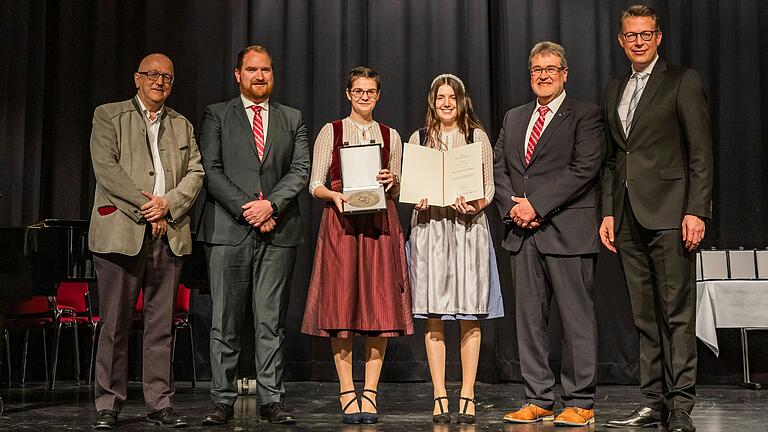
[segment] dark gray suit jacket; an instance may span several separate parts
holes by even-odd
[[[266,147],[263,161],[259,160],[254,143],[254,137],[240,96],[234,99],[206,107],[200,135],[200,150],[206,175],[204,183],[207,193],[197,238],[210,244],[237,245],[248,235],[258,236],[276,246],[296,246],[301,240],[300,216],[297,196],[306,186],[309,177],[310,161],[307,132],[300,111],[280,104],[270,100]],[[278,207],[277,227],[270,233],[263,235],[249,225],[242,216],[242,205],[259,197],[260,191],[265,199],[273,201]]]
[[[502,246],[512,252],[518,251],[525,236],[532,235],[539,251],[546,254],[577,255],[599,252],[598,224],[599,218],[597,179],[605,154],[605,144],[601,108],[595,105],[566,96],[558,111],[541,135],[528,166],[524,165],[523,144],[526,140],[526,131],[533,112],[536,108],[536,101],[507,111],[495,148],[494,163],[495,201],[502,217],[507,216],[515,203],[511,200],[512,196],[527,197],[534,208],[543,219],[541,226],[534,230],[522,229],[513,224],[508,224]]]
[[[606,88],[604,103],[607,132],[608,154],[602,180],[603,216],[615,216],[614,228],[618,231],[624,206],[624,194],[628,193],[635,216],[642,226],[649,229],[680,229],[684,214],[692,214],[706,219],[710,218],[713,181],[712,143],[707,96],[698,73],[694,70],[667,64],[659,59],[652,71],[636,109],[629,135],[625,137],[617,111],[620,100],[629,79],[629,75],[611,81]]]

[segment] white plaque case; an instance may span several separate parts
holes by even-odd
[[[355,214],[377,212],[386,210],[386,200],[384,188],[376,178],[382,166],[381,153],[382,144],[370,144],[350,146],[346,145],[339,148],[343,189],[342,193],[349,198],[349,202],[343,204],[344,214]]]

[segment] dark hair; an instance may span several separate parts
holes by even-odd
[[[434,82],[431,87],[428,96],[428,107],[425,122],[426,131],[425,138],[426,144],[430,147],[435,148],[439,148],[441,144],[439,136],[440,127],[441,123],[435,106],[438,90],[443,85],[447,85],[452,88],[456,99],[456,122],[462,134],[468,139],[470,129],[482,129],[482,125],[478,118],[475,116],[471,99],[460,82],[449,76],[444,76]]]
[[[376,83],[378,89],[380,89],[380,78],[378,73],[373,69],[369,67],[363,66],[359,66],[349,70],[347,74],[346,83],[346,89],[350,90],[354,81],[359,78],[367,78],[374,79]]]
[[[265,54],[269,57],[270,61],[270,65],[272,62],[272,58],[268,51],[264,46],[258,45],[251,45],[245,47],[238,53],[236,63],[236,69],[241,69],[243,64],[243,60],[246,54],[253,52],[257,52]]]
[[[623,26],[623,22],[626,18],[633,17],[649,17],[653,19],[655,28],[653,29],[661,32],[661,24],[660,19],[655,10],[649,6],[645,5],[633,5],[621,12],[619,23],[619,32],[622,32]]]

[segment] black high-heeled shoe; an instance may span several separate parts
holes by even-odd
[[[378,413],[361,412],[361,424],[373,424],[378,423]],[[366,391],[377,395],[377,391],[369,389],[364,389],[361,394],[361,397],[367,400],[373,406],[376,411],[378,411],[376,403],[372,399],[365,395]]]
[[[448,400],[447,396],[434,397],[434,401],[438,403],[440,410],[440,414],[433,414],[433,422],[440,424],[446,424],[451,422],[451,418],[449,412],[445,410],[443,406],[442,399]]]
[[[357,396],[346,404],[342,409],[342,423],[349,424],[361,424],[361,414],[359,411],[355,413],[346,413],[346,411],[353,403],[358,402]],[[351,393],[355,394],[355,390],[348,390],[340,393],[340,397]]]
[[[459,424],[474,424],[476,420],[476,416],[472,414],[467,414],[468,405],[470,402],[476,405],[476,403],[474,399],[464,397],[460,397],[460,400],[464,401],[464,405],[459,414],[457,414],[456,422]]]

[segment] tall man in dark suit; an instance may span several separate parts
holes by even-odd
[[[236,393],[234,381],[241,347],[241,333],[246,306],[250,305],[255,321],[257,383],[262,417],[273,423],[289,424],[295,422],[283,409],[284,388],[282,379],[284,363],[285,319],[288,303],[290,278],[294,267],[297,245],[301,238],[299,208],[297,198],[308,182],[310,161],[307,132],[299,111],[270,100],[274,81],[271,57],[265,48],[255,45],[244,48],[238,55],[234,77],[239,84],[240,95],[233,100],[211,105],[206,108],[200,136],[200,148],[206,173],[205,186],[207,194],[198,238],[205,242],[213,307],[211,335],[212,396],[213,405],[203,419],[203,424],[223,424],[232,417]]]
[[[618,40],[632,64],[632,74],[610,81],[605,92],[604,107],[609,150],[603,176],[603,220],[600,230],[600,238],[605,247],[618,254],[626,278],[634,320],[640,339],[640,378],[644,403],[626,418],[608,422],[609,427],[642,427],[660,423],[663,410],[669,409],[668,428],[672,431],[695,431],[689,414],[694,405],[696,371],[694,250],[704,237],[705,221],[711,217],[712,173],[712,144],[707,96],[700,77],[694,70],[666,64],[656,53],[662,38],[658,16],[649,6],[632,6],[621,14],[621,28]]]
[[[172,408],[173,387],[171,352],[171,333],[175,301],[182,267],[182,255],[190,254],[192,249],[189,212],[202,186],[203,172],[192,126],[186,118],[165,105],[174,81],[174,64],[164,54],[150,54],[143,59],[134,75],[137,95],[129,100],[101,105],[94,110],[90,149],[96,184],[93,209],[90,220],[89,239],[99,286],[99,304],[102,321],[95,366],[94,396],[98,417],[93,426],[97,429],[113,429],[127,395],[128,341],[133,322],[134,309],[140,290],[143,290],[144,331],[143,344],[143,386],[145,403],[151,412],[146,418],[153,423],[173,427],[187,426]]]
[[[599,247],[598,237],[591,232],[599,224],[597,178],[605,153],[602,118],[600,107],[568,97],[564,90],[568,71],[564,48],[552,42],[540,42],[533,47],[529,59],[531,86],[538,99],[507,112],[495,149],[494,175],[496,188],[495,199],[502,217],[509,223],[503,247],[511,252],[515,276],[516,322],[522,376],[524,380],[527,404],[517,411],[504,415],[504,422],[529,423],[553,419],[555,378],[549,367],[548,318],[552,294],[556,295],[563,326],[564,342],[561,377],[565,409],[554,419],[556,424],[580,426],[594,423],[593,409],[596,379],[597,333],[592,294],[594,267]]]

